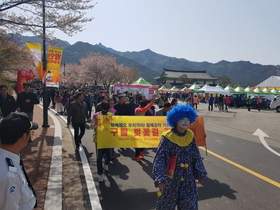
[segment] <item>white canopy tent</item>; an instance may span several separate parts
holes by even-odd
[[[252,92],[254,90],[249,86],[243,90],[246,92]]]
[[[245,90],[241,87],[239,86],[234,89],[236,91],[241,91]]]
[[[200,89],[200,87],[196,82],[188,89],[194,89],[195,90]]]
[[[280,76],[272,76],[270,77],[259,84],[258,83],[257,87],[268,87],[273,88],[271,87],[279,88],[280,86]]]
[[[274,87],[271,91],[271,93],[279,93],[279,91],[275,88]]]
[[[204,91],[206,93],[213,93],[226,95],[230,95],[230,92],[228,91],[223,90],[221,87],[213,86],[206,85],[202,87],[199,91]]]
[[[228,91],[233,90],[234,90],[232,86],[228,85],[224,90]]]

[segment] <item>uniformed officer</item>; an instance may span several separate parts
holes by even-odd
[[[15,113],[12,113],[2,120],[0,126],[0,194],[0,210],[28,210],[33,209],[36,205],[36,198],[35,193],[27,175],[24,169],[24,167],[19,155],[20,150],[26,146],[30,137],[32,130],[38,129],[38,124],[30,121],[28,116],[26,113],[19,112]]]

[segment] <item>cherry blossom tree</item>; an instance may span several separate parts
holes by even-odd
[[[0,64],[1,62],[0,69],[0,73],[4,75],[4,77],[6,77],[13,80],[15,79],[16,71],[20,68],[32,69],[34,68],[32,64],[32,62],[29,56],[29,53],[26,48],[21,47],[16,44],[7,36],[2,32],[0,32]],[[13,76],[12,78],[10,77]]]
[[[75,84],[79,83],[95,85],[103,85],[104,89],[109,89],[110,85],[118,82],[127,84],[132,83],[138,76],[139,78],[139,73],[132,68],[127,67],[122,64],[118,64],[118,63],[115,57],[106,55],[104,56],[99,53],[89,53],[88,56],[80,59],[80,65],[74,64],[67,64],[67,71],[71,73],[71,77],[75,77]]]

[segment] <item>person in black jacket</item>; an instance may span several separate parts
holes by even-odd
[[[13,96],[8,94],[7,89],[8,91],[8,87],[6,85],[2,85],[1,87],[0,85],[1,90],[0,101],[0,106],[3,117],[5,117],[9,115],[10,113],[15,111],[16,109],[16,104],[15,100]]]
[[[24,91],[18,94],[17,100],[17,104],[20,111],[21,112],[25,112],[29,117],[30,121],[34,120],[33,119],[33,116],[34,104],[39,104],[39,101],[35,93],[30,92],[31,88],[31,84],[29,83],[25,83],[23,84],[24,88]]]
[[[67,122],[67,126],[69,126],[71,122],[74,129],[74,137],[76,149],[76,151],[78,151],[81,143],[81,140],[85,132],[85,125],[87,120],[89,123],[90,118],[88,115],[87,107],[85,102],[83,102],[84,97],[83,93],[78,93],[76,96],[76,100],[72,102],[69,106],[68,113]]]
[[[117,115],[129,115],[129,108],[127,104],[126,103],[126,98],[125,96],[121,96],[119,97],[119,101],[114,107],[114,108],[117,112]]]

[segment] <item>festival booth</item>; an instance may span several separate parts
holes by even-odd
[[[164,86],[163,86],[159,88],[158,91],[163,92],[168,92],[170,90]]]
[[[157,91],[157,86],[154,86],[141,77],[136,81],[131,84],[132,85],[120,84],[114,84],[114,89],[115,93],[122,93],[126,92],[133,93],[141,93],[141,95],[145,96],[147,99],[152,98],[152,97],[155,93],[156,89]]]
[[[185,87],[180,90],[183,92],[193,92],[193,90],[189,88]]]
[[[235,90],[232,88],[234,87],[232,87],[229,85],[223,90],[228,91],[231,93],[235,93]]]
[[[180,90],[175,86],[174,86],[168,91],[173,92],[181,92],[181,90]]]
[[[244,89],[241,87],[239,86],[234,89],[235,93],[244,93]]]
[[[276,94],[274,95],[279,94],[279,91],[275,88],[273,88],[271,91],[271,93]]]
[[[262,88],[266,88],[270,90],[273,90],[274,88],[278,91],[280,91],[280,76],[272,76],[270,77],[257,85],[256,87],[258,87],[262,89]]]
[[[188,89],[195,90],[199,90],[200,88],[200,87],[196,82]]]
[[[254,92],[253,90],[249,85],[248,87],[244,89],[244,93],[251,94],[255,93]]]
[[[262,94],[264,92],[258,87],[254,89],[254,93],[257,94]]]
[[[267,87],[263,89],[262,92],[264,94],[269,94],[270,96],[271,92]]]
[[[230,92],[222,89],[221,87],[213,86],[209,86],[207,83],[206,85],[202,87],[199,91],[203,91],[205,93],[215,94],[230,95]]]

